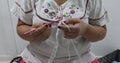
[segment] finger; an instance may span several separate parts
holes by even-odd
[[[64,34],[64,38],[68,39],[72,39],[71,38],[65,35]]]
[[[40,32],[48,28],[50,26],[46,24],[43,24],[43,25],[37,28],[34,32],[35,33],[36,32]]]
[[[68,27],[64,25],[60,25],[59,27],[58,25],[58,28],[64,31],[71,31],[70,27],[68,25]]]
[[[35,31],[36,29],[37,28],[32,28],[31,30],[24,33],[25,35],[30,34],[30,33]]]
[[[73,19],[70,19],[64,22],[67,24],[73,24],[80,23],[80,19],[76,18],[71,18]]]
[[[33,34],[32,33],[37,31],[39,29],[36,29],[42,25],[42,23],[40,23],[38,24],[40,25],[36,24],[31,27],[34,27],[30,30],[24,33],[25,35],[29,34]],[[45,24],[44,22],[43,24]]]
[[[65,25],[61,25],[57,27],[59,28],[65,32],[79,32],[79,26],[77,25],[69,25],[67,28]]]
[[[67,38],[72,38],[73,39],[79,36],[79,34],[77,33],[73,33],[69,32],[71,33],[67,32],[64,32],[64,37]]]
[[[63,36],[68,39],[73,39],[77,37],[77,35],[69,33],[68,35],[68,33]]]
[[[26,35],[32,35],[30,34],[34,33],[38,31],[45,26],[48,27],[47,24],[48,23],[38,23],[40,24],[36,24],[31,27],[34,27],[30,30],[24,33]],[[49,26],[50,27],[51,27],[50,23]],[[42,25],[43,25],[43,26],[42,27]]]

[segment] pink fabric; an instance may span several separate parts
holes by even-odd
[[[20,63],[27,63],[23,60],[21,60]]]
[[[97,60],[99,59],[95,59],[95,60],[91,62],[93,63],[101,63]]]

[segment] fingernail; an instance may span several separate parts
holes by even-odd
[[[49,28],[50,27],[53,25],[49,24]]]
[[[62,29],[60,28],[62,27],[58,26],[59,29]]]
[[[48,25],[44,25],[47,27],[48,27]]]

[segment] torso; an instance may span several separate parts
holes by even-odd
[[[45,19],[55,21],[59,19],[60,18],[62,18],[62,20],[66,20],[72,18],[79,18],[83,16],[85,12],[85,7],[86,1],[80,0],[75,0],[77,1],[71,0],[69,0],[65,1],[65,0],[59,3],[56,2],[60,1],[62,0],[55,0],[57,1],[51,0],[46,0],[42,2],[41,1],[43,0],[39,0],[35,3],[35,7],[36,9],[34,11],[33,21],[33,25],[35,23],[48,22],[46,21],[41,19],[40,17],[45,18]],[[50,37],[45,41],[41,42],[30,42],[30,45],[28,47],[29,50],[35,54],[35,51],[38,55],[41,54],[46,56],[50,56],[55,43],[56,43],[56,39],[54,38],[56,37],[57,25],[54,25],[52,28],[52,33]],[[68,43],[66,42],[70,42],[72,41],[70,40],[65,39],[62,32],[60,32],[59,37],[59,46],[57,54],[57,57],[63,57],[68,56],[67,47],[68,49]],[[79,37],[77,38],[72,40],[81,54],[89,50],[90,45],[88,41],[86,39]],[[76,52],[75,52],[73,47],[71,42],[70,44],[70,50],[71,56],[76,55]],[[87,18],[88,16],[86,12],[86,15],[84,19],[82,20],[85,21],[87,24],[88,22],[88,18]]]

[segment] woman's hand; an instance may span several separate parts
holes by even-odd
[[[31,30],[28,31],[23,34],[30,35],[32,40],[37,41],[43,41],[49,38],[49,37],[51,33],[51,25],[49,25],[46,23],[41,23],[37,24],[34,24],[31,29]]]
[[[70,19],[65,22],[69,26],[69,29],[68,29],[68,27],[62,24],[62,25],[58,26],[58,28],[60,28],[64,32],[64,37],[68,39],[74,39],[74,38],[77,38],[77,37],[86,33],[87,27],[88,27],[88,24],[87,23],[85,23],[81,20],[77,18],[74,18],[74,19]],[[69,30],[69,29],[71,29]]]
[[[20,37],[25,40],[30,41],[32,40],[37,41],[43,41],[49,38],[49,37],[51,33],[51,25],[49,25],[46,23],[40,23],[32,25],[29,25],[25,23],[21,20],[19,19],[17,26],[17,32]]]

